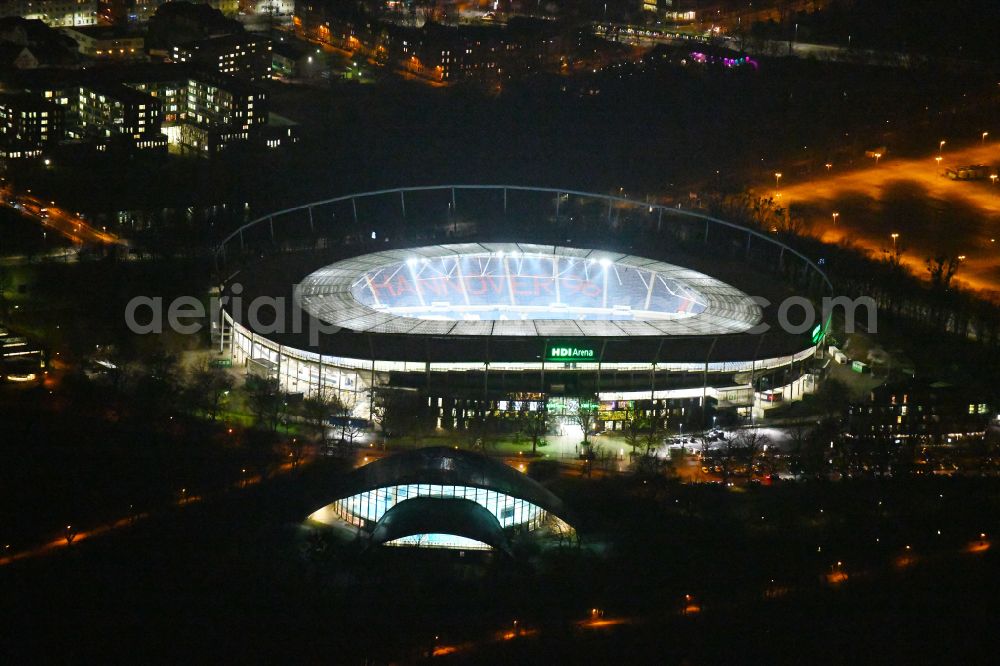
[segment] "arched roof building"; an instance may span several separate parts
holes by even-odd
[[[465,548],[492,548],[509,552],[508,533],[522,529],[531,531],[549,520],[566,524],[568,512],[563,502],[539,483],[500,461],[478,453],[444,447],[432,447],[405,452],[375,461],[352,472],[338,495],[332,502],[310,515],[310,520],[327,524],[343,521],[357,527],[369,536],[372,544],[411,545]]]

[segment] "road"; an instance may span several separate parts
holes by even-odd
[[[838,172],[837,165],[803,181],[784,173],[777,192],[781,204],[790,205],[809,222],[811,231],[826,242],[851,244],[879,257],[896,243],[903,249],[903,263],[917,275],[926,276],[925,259],[941,253],[965,257],[955,279],[968,287],[1000,295],[1000,184],[1000,180],[956,181],[941,175],[943,167],[986,163],[994,175],[1000,162],[1000,142],[989,141],[953,150],[946,143],[942,151],[934,150],[917,159],[892,159],[890,155],[859,169]],[[776,192],[772,180],[768,191]]]
[[[0,201],[5,205],[15,208],[24,216],[35,221],[43,227],[58,233],[78,245],[87,243],[99,245],[125,244],[122,240],[105,229],[97,229],[89,224],[77,214],[61,209],[53,202],[46,202],[29,193],[23,194],[16,194],[11,185],[5,184],[0,190]]]

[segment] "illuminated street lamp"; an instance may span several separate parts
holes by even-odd
[[[891,236],[893,243],[893,250],[894,254],[895,254],[897,246],[897,240],[900,234],[898,233],[892,233]]]
[[[825,166],[828,172],[830,172],[832,168],[832,163],[826,163]]]
[[[982,143],[985,144],[985,141],[989,134],[989,132],[988,131],[984,131],[981,136],[982,138]]]
[[[833,212],[832,215],[833,221],[833,223],[836,227],[838,216],[839,218],[840,213],[838,212]]]
[[[936,156],[935,159],[936,162],[938,167],[940,168],[941,163],[943,159],[941,156]]]
[[[780,178],[782,177],[782,173],[780,172],[775,172],[774,174],[776,181],[776,188],[777,190],[780,186]]]
[[[877,165],[879,160],[882,155],[881,153],[875,153],[874,155]]]
[[[939,143],[939,154],[943,151],[943,147],[946,143],[946,141],[945,140],[941,140]]]
[[[997,183],[998,178],[998,174],[991,174],[990,177],[991,180],[994,185]]]

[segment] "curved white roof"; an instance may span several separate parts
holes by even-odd
[[[311,273],[295,289],[295,299],[305,311],[327,323],[358,332],[470,336],[613,337],[676,335],[712,335],[745,332],[761,321],[762,311],[745,293],[707,275],[678,266],[640,257],[604,251],[531,244],[468,243],[383,251],[340,261]]]

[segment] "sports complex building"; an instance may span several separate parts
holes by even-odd
[[[377,460],[353,471],[342,484],[334,500],[311,514],[308,520],[323,525],[351,525],[366,536],[369,545],[432,547],[471,550],[497,550],[511,554],[509,536],[515,533],[528,533],[543,528],[561,535],[570,535],[574,530],[567,521],[568,511],[563,502],[541,484],[497,459],[468,451],[443,447],[433,447],[407,451]]]
[[[306,395],[335,394],[361,418],[370,418],[375,387],[400,390],[417,399],[438,428],[463,428],[474,415],[544,409],[557,415],[582,400],[600,401],[596,429],[618,429],[626,408],[657,414],[676,427],[703,425],[716,410],[732,410],[744,417],[815,389],[814,359],[827,327],[808,321],[792,332],[778,327],[778,305],[791,296],[814,301],[830,293],[830,283],[818,265],[774,236],[689,211],[620,197],[552,189],[505,186],[446,186],[389,190],[345,196],[280,211],[248,223],[225,239],[217,253],[222,296],[228,300],[214,329],[219,350],[253,373],[277,378],[285,391]],[[280,305],[254,307],[254,299]]]

